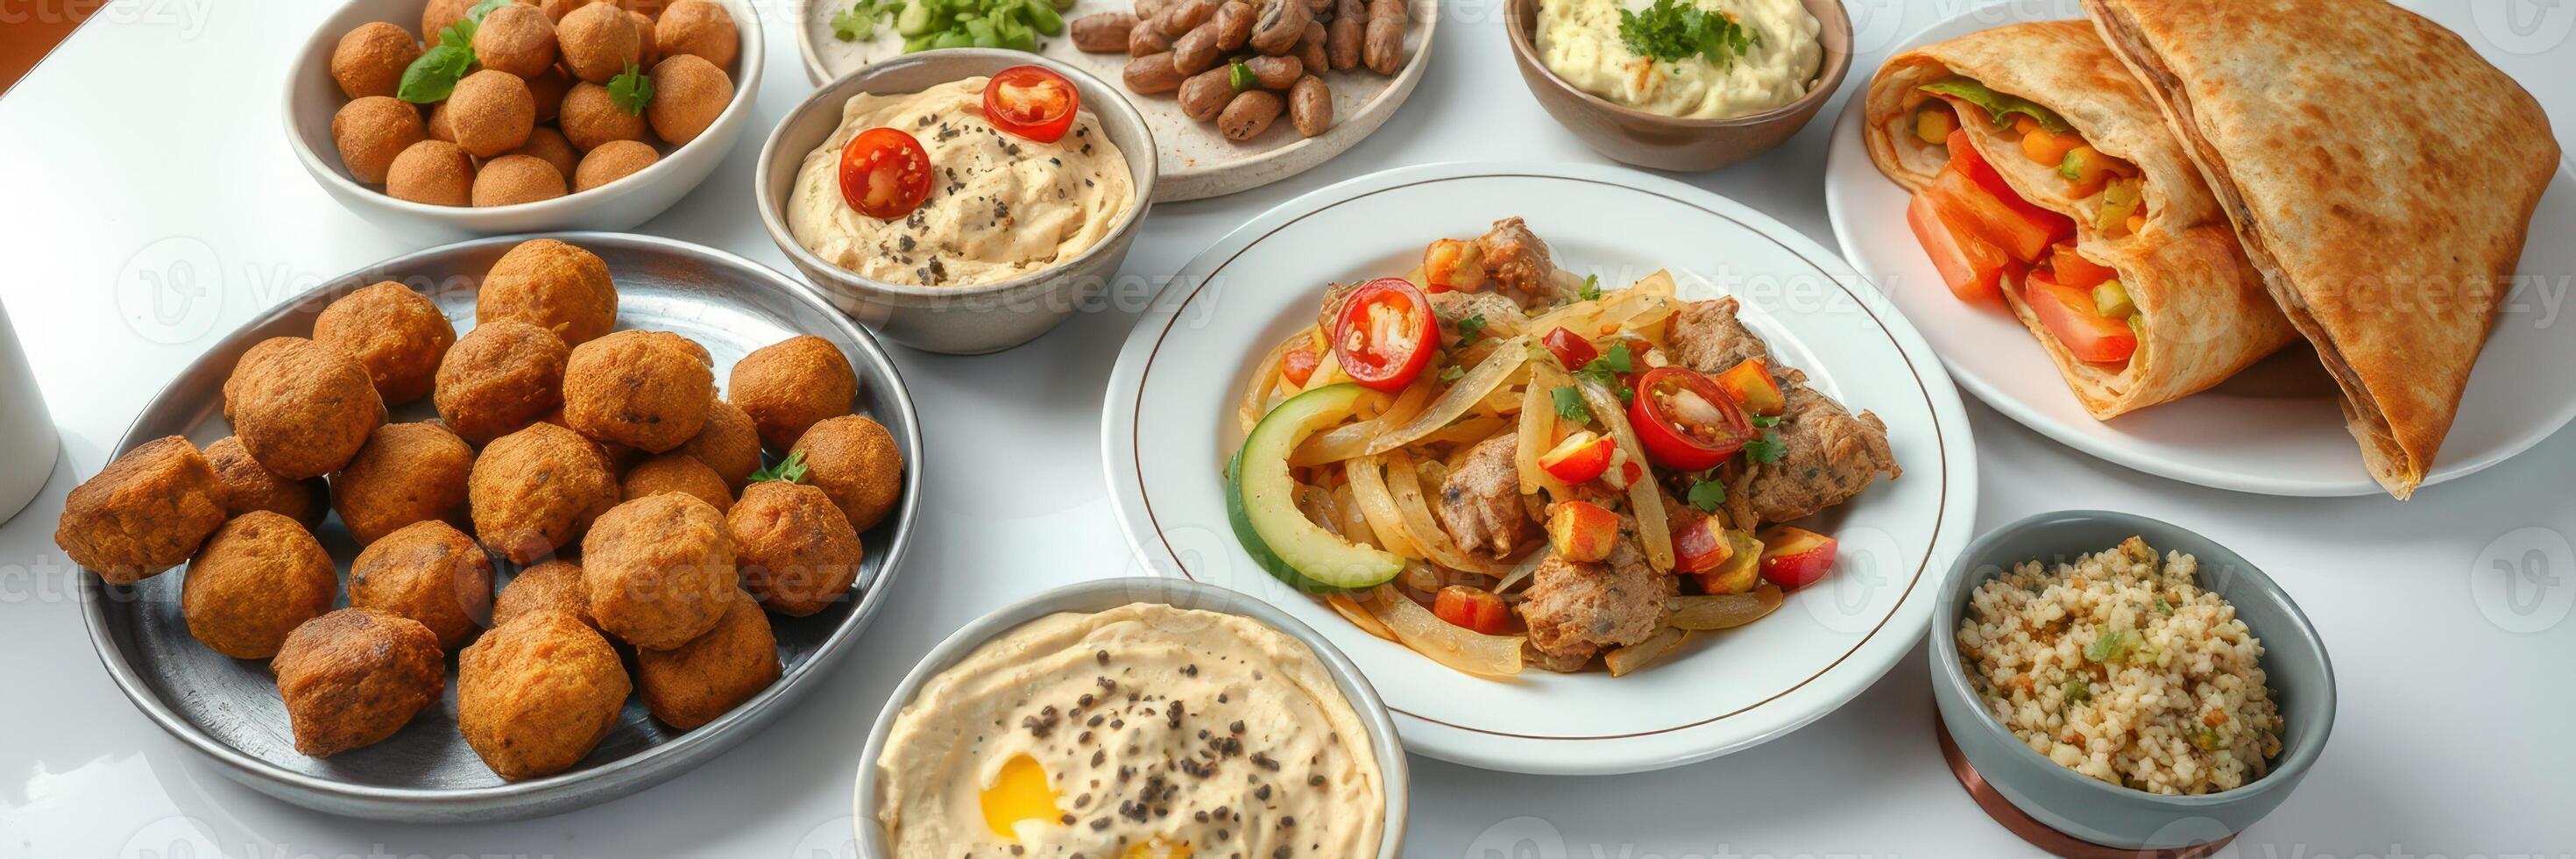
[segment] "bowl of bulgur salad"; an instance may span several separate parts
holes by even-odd
[[[2212,843],[2238,832],[2275,808],[2305,775],[2330,733],[2336,701],[2331,663],[2313,627],[2280,587],[2243,557],[2193,532],[2158,520],[2104,511],[2067,511],[2031,517],[1988,533],[1963,552],[1934,611],[1932,657],[1935,696],[1945,729],[1980,776],[2016,807],[2063,834],[2110,848],[2156,850]]]

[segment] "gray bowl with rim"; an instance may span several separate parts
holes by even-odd
[[[981,646],[1029,622],[1062,612],[1099,612],[1140,602],[1244,616],[1277,630],[1304,644],[1317,657],[1365,726],[1383,782],[1385,824],[1376,858],[1401,858],[1409,806],[1409,764],[1387,706],[1352,661],[1320,633],[1269,603],[1230,589],[1177,578],[1131,577],[1089,581],[1057,588],[1011,604],[967,624],[932,648],[894,690],[869,732],[857,769],[853,821],[859,857],[886,857],[892,854],[877,813],[884,794],[883,769],[875,763],[883,757],[894,721],[932,678],[962,661]]]
[[[769,235],[799,271],[836,306],[885,337],[918,349],[951,354],[983,354],[1010,348],[1040,336],[1100,298],[1119,271],[1154,196],[1159,171],[1156,144],[1144,118],[1130,102],[1108,84],[1071,65],[1034,54],[996,49],[962,48],[908,54],[865,66],[825,85],[791,109],[765,142],[756,164],[754,186],[760,218]],[[1062,75],[1078,87],[1082,108],[1095,116],[1102,134],[1124,154],[1135,193],[1134,203],[1099,242],[1069,260],[1018,277],[970,286],[922,286],[874,280],[835,265],[804,247],[788,228],[785,209],[804,159],[838,129],[846,101],[861,93],[906,94],[967,77],[990,74],[1019,65],[1038,65]]]
[[[1980,537],[1961,554],[1934,609],[1930,664],[1935,701],[1945,729],[1980,776],[2013,805],[2060,833],[2111,848],[2157,850],[2213,843],[2245,829],[2277,807],[2303,779],[2325,746],[2335,717],[2336,693],[2332,664],[2315,629],[2282,588],[2241,555],[2188,529],[2150,518],[2108,511],[2080,510],[2039,514],[2004,526]],[[2179,551],[2199,559],[2198,585],[2225,598],[2265,649],[2259,660],[2283,717],[2282,749],[2265,775],[2236,789],[2196,796],[2162,796],[2089,778],[2047,759],[2011,734],[1992,714],[1971,684],[1961,661],[1955,632],[1975,587],[2022,562],[2036,560],[2051,564],[2111,548],[2132,535],[2141,537],[2159,552]]]

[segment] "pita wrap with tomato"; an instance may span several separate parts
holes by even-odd
[[[2558,164],[2559,149],[2539,103],[2453,32],[2380,0],[2085,0],[2102,37],[2149,88],[2166,121],[2217,195],[2274,299],[2317,352],[2342,391],[2345,416],[2372,476],[2395,497],[2405,499],[2422,482],[2456,415],[2460,398],[2517,265],[2533,211]]]
[[[2210,388],[2296,339],[2292,326],[2264,291],[2217,200],[2166,125],[2151,97],[2085,21],[2047,21],[2005,26],[1925,46],[1895,56],[1878,71],[1867,92],[1865,141],[1878,168],[1916,194],[1909,217],[1954,291],[1967,295],[1997,292],[2038,339],[2088,413],[2103,420]]]

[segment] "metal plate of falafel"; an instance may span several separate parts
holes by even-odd
[[[139,415],[107,467],[72,491],[55,539],[78,565],[89,636],[113,679],[148,717],[252,788],[326,812],[390,820],[449,821],[538,817],[608,800],[665,780],[728,749],[796,701],[868,623],[905,551],[918,505],[920,428],[902,379],[873,338],[798,283],[738,256],[686,243],[624,233],[478,239],[397,257],[327,282],[245,325],[182,371]]]

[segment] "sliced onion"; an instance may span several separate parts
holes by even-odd
[[[1751,593],[1674,597],[1669,603],[1671,610],[1667,623],[1676,628],[1699,631],[1723,630],[1745,625],[1766,616],[1781,605],[1784,595],[1778,587],[1765,583]]]
[[[1380,436],[1368,449],[1369,454],[1379,454],[1398,449],[1457,420],[1499,387],[1508,382],[1513,373],[1531,360],[1527,339],[1517,337],[1505,342],[1483,361],[1479,363],[1414,419]]]
[[[1546,472],[1539,462],[1540,456],[1558,442],[1559,419],[1552,404],[1553,392],[1572,382],[1566,373],[1550,362],[1533,359],[1530,363],[1530,381],[1524,408],[1519,416],[1521,434],[1518,440],[1526,456],[1517,464],[1526,494],[1543,487],[1551,501],[1572,500],[1573,494],[1569,485]]]
[[[1309,437],[1292,452],[1288,463],[1293,467],[1330,464],[1366,454],[1371,443],[1389,427],[1403,424],[1419,414],[1423,406],[1430,398],[1431,387],[1426,378],[1411,385],[1390,401],[1379,395],[1369,398],[1385,403],[1383,411],[1370,419],[1343,425]]]
[[[1407,525],[1382,477],[1383,462],[1377,457],[1362,457],[1345,461],[1344,467],[1351,488],[1360,508],[1383,548],[1387,551],[1410,559],[1425,559],[1429,556],[1408,537]]]
[[[1501,578],[1492,590],[1499,594],[1530,578],[1534,573],[1553,553],[1549,551],[1534,551]]]
[[[1432,562],[1457,570],[1499,576],[1508,570],[1506,566],[1469,555],[1457,547],[1431,516],[1413,459],[1397,451],[1384,457],[1387,467],[1386,479],[1407,534]]]
[[[1325,597],[1327,604],[1343,617],[1369,634],[1392,642],[1403,643],[1387,625],[1381,621],[1358,602],[1346,594],[1336,593]]]
[[[1311,339],[1310,331],[1302,330],[1276,345],[1257,365],[1238,408],[1238,418],[1241,430],[1247,434],[1272,405],[1270,395],[1280,385],[1285,354],[1292,348]]]
[[[1367,606],[1400,643],[1452,669],[1481,676],[1498,677],[1516,677],[1522,670],[1522,647],[1526,637],[1485,635],[1447,623],[1389,586],[1381,585]]]
[[[1510,422],[1505,418],[1498,416],[1479,416],[1466,418],[1416,440],[1416,444],[1462,444],[1491,438],[1510,426]]]
[[[1614,677],[1623,676],[1641,668],[1666,655],[1686,639],[1690,632],[1667,625],[1636,644],[1609,650],[1604,656],[1605,664]]]
[[[1641,477],[1626,487],[1631,503],[1630,513],[1636,522],[1640,540],[1651,566],[1659,572],[1668,572],[1675,566],[1671,534],[1653,471],[1626,416],[1619,398],[1607,388],[1590,379],[1574,379],[1575,383],[1597,420],[1607,427],[1621,450],[1642,469]]]

